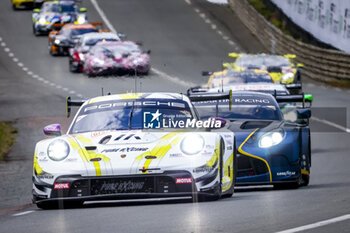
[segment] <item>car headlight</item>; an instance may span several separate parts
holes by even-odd
[[[292,111],[287,112],[283,114],[285,120],[291,122],[296,122],[298,118],[296,111],[292,110]]]
[[[81,61],[84,61],[84,54],[83,53],[79,53],[78,55]]]
[[[94,62],[100,65],[103,65],[104,64],[104,60],[98,58],[94,58],[93,61]]]
[[[70,148],[66,141],[65,141],[61,139],[57,139],[49,144],[47,151],[47,153],[50,159],[56,161],[60,161],[66,158],[68,155],[70,151]]]
[[[54,43],[56,44],[60,44],[61,41],[59,39],[55,39]]]
[[[84,24],[86,21],[84,16],[79,16],[77,20],[78,24]]]
[[[270,132],[265,134],[261,136],[259,143],[259,147],[264,148],[268,148],[275,145],[279,144],[283,139],[284,133],[280,131],[276,131],[274,132]]]
[[[181,142],[180,147],[181,151],[186,154],[188,155],[192,155],[197,154],[203,149],[204,145],[204,140],[202,136],[198,134],[189,134],[185,136]]]
[[[46,24],[46,19],[43,17],[41,17],[38,22],[40,23],[38,24],[43,24],[41,25]]]
[[[293,79],[294,75],[294,73],[289,73],[291,72],[284,74],[281,79],[282,82],[285,82],[291,79]]]

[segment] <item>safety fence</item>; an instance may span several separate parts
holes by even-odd
[[[268,21],[260,14],[256,10],[247,0],[228,0],[232,9],[246,26],[259,40],[269,52],[279,54],[297,54],[296,62],[303,63],[305,67],[302,70],[302,74],[310,78],[326,82],[340,83],[338,81],[345,81],[350,82],[350,54],[335,50],[325,49],[304,43],[295,39],[290,36],[285,34]]]

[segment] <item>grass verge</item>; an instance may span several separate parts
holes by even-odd
[[[291,35],[291,32],[286,28],[285,23],[283,23],[279,20],[277,15],[276,12],[270,11],[270,9],[261,1],[263,0],[248,0],[249,3],[262,15],[270,22],[282,31],[284,34]]]
[[[6,155],[9,151],[11,147],[14,143],[16,138],[17,130],[12,126],[13,124],[13,122],[0,122],[0,161],[3,161]]]

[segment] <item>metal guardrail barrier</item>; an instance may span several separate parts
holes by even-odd
[[[260,14],[256,10],[247,0],[229,0],[230,6],[244,24],[259,40],[270,53],[283,54],[292,53],[297,55],[296,61],[305,65],[305,66],[302,70],[302,74],[310,78],[326,82],[337,82],[346,81],[350,82],[350,54],[340,51],[321,48],[298,41],[288,35],[286,35],[268,21]]]

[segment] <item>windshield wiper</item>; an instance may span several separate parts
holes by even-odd
[[[131,127],[131,122],[133,115],[134,105],[135,101],[134,100],[132,106],[129,116],[128,128],[130,131]]]

